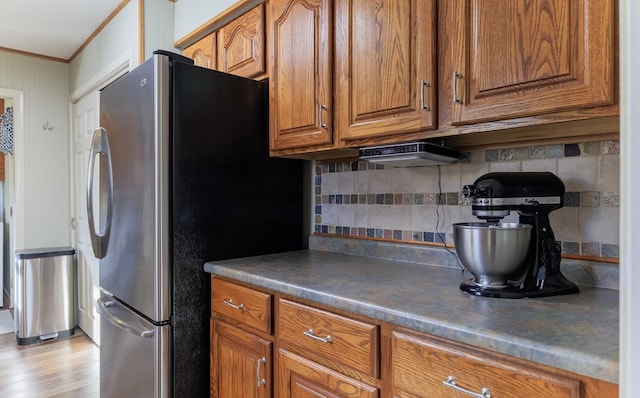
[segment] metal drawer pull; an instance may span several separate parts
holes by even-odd
[[[462,78],[462,76],[459,72],[455,71],[453,73],[453,102],[456,104],[462,104],[462,100],[457,96],[458,92],[457,84],[458,80],[458,79]]]
[[[323,111],[327,111],[328,109],[329,108],[325,105],[320,105],[319,113],[320,123],[320,127],[323,128],[327,128],[327,124],[323,122]]]
[[[479,394],[472,391],[468,390],[457,385],[454,376],[448,376],[447,380],[443,381],[443,385],[454,389],[458,391],[472,396],[478,398],[491,398],[491,394],[488,388],[482,388]]]
[[[422,80],[421,83],[421,109],[429,111],[429,107],[425,102],[425,98],[424,91],[425,93],[425,88],[430,87],[430,85],[428,81]]]
[[[315,335],[312,329],[308,329],[310,330],[304,332],[303,334],[315,340],[320,341],[326,343],[330,343],[332,342],[332,338],[331,335],[327,335],[326,337],[320,337]]]
[[[230,307],[237,310],[242,310],[244,307],[243,303],[238,305],[234,304],[231,298],[228,299],[223,301],[224,303],[225,304]]]
[[[266,363],[266,359],[267,358],[264,357],[257,359],[256,376],[257,387],[263,386],[267,383],[265,379],[260,377],[261,371],[261,365]]]

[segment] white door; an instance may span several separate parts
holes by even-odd
[[[99,288],[99,261],[93,254],[88,228],[86,198],[86,188],[89,151],[94,130],[99,124],[99,95],[97,90],[87,94],[72,105],[73,133],[73,157],[72,162],[73,180],[73,231],[76,249],[77,265],[77,286],[78,326],[98,345],[100,341],[100,323],[97,311],[96,301],[100,297]]]

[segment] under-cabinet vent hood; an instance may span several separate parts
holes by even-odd
[[[359,156],[361,160],[365,160],[371,163],[375,163],[384,164],[397,167],[422,166],[430,166],[448,164],[460,159],[460,153],[454,149],[425,142],[413,142],[408,143],[367,147],[359,148]]]

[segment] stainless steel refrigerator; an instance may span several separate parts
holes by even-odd
[[[303,217],[303,164],[299,160],[270,158],[268,154],[267,110],[267,84],[194,66],[188,58],[158,50],[151,58],[102,90],[100,94],[100,127],[94,133],[88,171],[87,202],[90,234],[95,255],[99,258],[101,297],[98,304],[101,315],[100,375],[101,397],[204,397],[209,395],[209,350],[210,276],[203,271],[205,261],[300,249],[304,246]]]

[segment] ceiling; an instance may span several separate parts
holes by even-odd
[[[119,5],[128,0],[0,0],[0,48],[20,51],[65,60],[69,60],[74,54],[96,30],[101,24]]]

